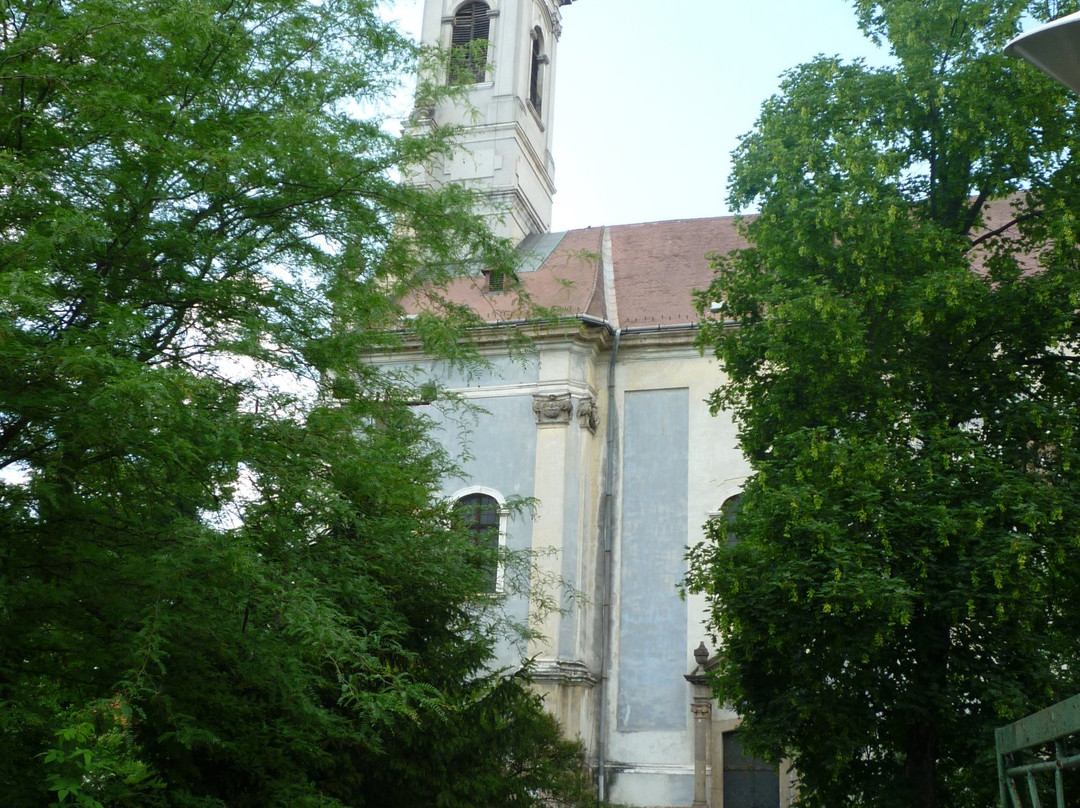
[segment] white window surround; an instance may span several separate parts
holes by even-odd
[[[722,493],[719,506],[708,514],[707,522],[718,522],[725,519],[724,508],[728,503],[742,496],[743,492],[743,486],[747,478],[743,477],[733,481],[729,479],[720,489]],[[736,540],[730,524],[730,516],[726,531],[729,546]]]
[[[723,507],[726,502],[731,499],[742,494],[747,478],[748,477],[740,477],[726,480],[719,488],[718,506],[707,514],[708,520],[719,518],[723,515]]]
[[[510,512],[506,502],[506,498],[497,490],[484,486],[475,485],[459,489],[449,496],[450,507],[464,497],[477,494],[485,495],[495,499],[499,506],[498,515],[498,549],[501,557],[507,547],[507,535]],[[501,559],[496,566],[495,594],[503,594],[505,586],[505,570]]]
[[[527,90],[527,96],[530,106],[537,117],[542,119],[544,106],[545,70],[550,61],[545,51],[545,41],[542,29],[536,25],[531,32],[530,43],[530,57],[529,86]]]
[[[442,17],[442,22],[447,29],[449,37],[447,44],[451,54],[457,45],[459,33],[457,27],[459,14],[468,6],[483,7],[486,11],[484,18],[487,30],[486,37],[475,35],[475,28],[471,28],[468,38],[459,44],[465,45],[483,37],[486,41],[482,55],[483,64],[475,65],[470,57],[466,66],[476,80],[457,80],[453,71],[447,78],[449,83],[474,88],[492,84],[491,74],[493,62],[493,50],[492,45],[496,37],[494,27],[499,13],[491,0],[463,0],[455,5],[452,14]]]
[[[452,43],[452,27],[458,11],[471,0],[462,0],[462,2],[456,3],[452,11],[448,14],[442,17],[441,21],[444,27],[444,42],[447,47]],[[489,33],[489,62],[490,60],[490,50],[493,46],[496,35],[494,28],[500,13],[495,0],[484,0],[488,6],[488,20],[492,27]],[[491,83],[490,80],[484,83]]]
[[[454,5],[453,9],[449,14],[445,15],[441,18],[444,24],[452,24],[459,8],[472,0],[462,0]],[[498,0],[483,0],[488,5],[489,9],[488,15],[489,19],[493,19],[499,16]]]

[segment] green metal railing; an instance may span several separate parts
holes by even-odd
[[[995,734],[1001,808],[1042,808],[1039,791],[1040,775],[1053,772],[1054,787],[1057,808],[1065,808],[1064,770],[1080,767],[1080,754],[1066,746],[1066,738],[1080,733],[1080,694],[997,730]],[[1028,800],[1023,800],[1022,791],[1027,792]]]

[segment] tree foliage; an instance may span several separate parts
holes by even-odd
[[[731,193],[735,207],[760,206],[760,214],[743,219],[749,248],[716,259],[717,277],[701,301],[724,300],[724,320],[712,320],[702,332],[730,379],[710,403],[733,412],[751,468],[731,544],[721,524],[691,554],[690,587],[707,593],[723,652],[715,689],[743,715],[748,741],[770,758],[792,757],[806,806],[989,806],[996,800],[992,729],[1077,691],[1080,525],[1080,374],[1079,170],[1076,101],[1034,69],[1000,53],[1023,21],[1070,9],[1013,0],[963,0],[853,4],[863,31],[890,49],[886,68],[822,57],[792,70],[737,150]]]
[[[409,402],[419,396],[406,379],[364,363],[363,355],[392,346],[407,290],[431,292],[468,262],[507,268],[509,246],[493,238],[458,187],[435,191],[399,185],[394,176],[446,150],[447,132],[397,136],[356,111],[385,100],[416,61],[417,50],[381,18],[374,0],[22,0],[5,4],[0,30],[0,791],[10,806],[382,806],[424,792],[435,805],[477,805],[479,796],[443,797],[484,783],[484,805],[537,805],[539,769],[554,783],[576,783],[575,748],[560,740],[521,681],[488,671],[494,645],[505,633],[495,603],[480,596],[490,561],[437,499],[439,481],[452,465]],[[435,300],[432,315],[414,320],[415,335],[453,346],[469,315]],[[441,742],[461,746],[470,752],[449,770]]]

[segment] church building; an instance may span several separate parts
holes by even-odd
[[[463,375],[406,347],[384,361],[421,368],[444,387],[480,408],[470,430],[461,479],[446,480],[444,493],[508,548],[537,551],[537,564],[583,593],[543,619],[543,639],[528,647],[536,686],[568,735],[583,740],[598,778],[602,798],[622,805],[773,808],[792,801],[791,777],[744,756],[738,742],[738,716],[710,697],[702,676],[716,650],[707,646],[704,599],[680,594],[687,548],[704,539],[703,524],[720,515],[725,501],[738,495],[749,469],[737,446],[735,426],[725,414],[711,416],[705,398],[725,381],[716,361],[699,353],[693,290],[706,288],[712,276],[706,254],[730,251],[742,243],[731,218],[657,222],[549,232],[555,172],[550,150],[555,103],[557,48],[563,24],[573,25],[571,0],[426,0],[421,39],[452,54],[443,81],[463,85],[469,106],[448,104],[418,111],[414,126],[463,126],[459,151],[414,181],[433,185],[458,181],[482,192],[495,230],[519,243],[520,265],[513,280],[476,274],[453,283],[448,297],[471,307],[490,324],[476,336],[490,367],[477,375]],[[427,408],[452,452],[457,450],[458,430],[435,406]],[[520,290],[559,316],[534,321],[518,305]],[[510,354],[508,335],[523,328],[534,342],[524,357]],[[519,515],[507,505],[518,497],[536,500],[536,516]],[[502,591],[503,570],[495,570],[491,590]],[[528,602],[506,604],[525,618]]]

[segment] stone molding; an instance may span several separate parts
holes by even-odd
[[[576,410],[572,393],[539,394],[533,394],[533,409],[538,426],[560,425],[566,427],[576,415],[581,429],[587,429],[591,434],[596,434],[600,418],[599,409],[594,398],[590,394],[578,399]]]
[[[534,395],[533,410],[535,414],[537,425],[568,425],[574,411],[574,407],[569,393],[544,395],[540,394]]]
[[[555,659],[535,659],[532,664],[529,674],[535,682],[549,682],[577,684],[589,687],[596,687],[597,679],[584,662]]]
[[[577,410],[577,416],[579,420],[580,426],[595,435],[599,424],[599,409],[594,399],[590,396],[580,399]]]
[[[690,709],[692,716],[696,719],[709,719],[711,716],[712,710],[710,702],[698,702],[696,701],[690,705]]]

